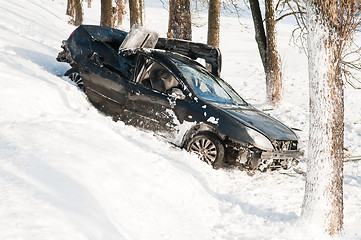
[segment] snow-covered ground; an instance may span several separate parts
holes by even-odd
[[[305,177],[292,171],[248,174],[247,172],[231,169],[215,170],[183,150],[176,148],[151,134],[112,120],[98,112],[87,100],[86,96],[63,75],[68,68],[67,64],[57,62],[55,58],[60,49],[61,41],[67,38],[75,28],[67,24],[65,13],[66,0],[0,0],[0,220],[0,239],[50,239],[54,240],[109,239],[308,239],[314,237],[311,229],[305,229],[299,220],[304,191]],[[265,78],[254,39],[253,26],[249,16],[241,19],[223,16],[221,30],[221,48],[223,55],[222,77],[232,84],[247,101],[261,109],[270,109],[265,103]],[[285,22],[279,24],[279,49],[283,60],[284,80],[284,101],[280,107],[267,112],[292,127],[299,128],[302,141],[307,145],[308,125],[308,78],[306,57],[295,47],[290,45],[290,32],[294,26]],[[345,167],[344,196],[344,239],[361,239],[361,162],[346,162]],[[345,91],[345,144],[347,156],[359,156],[361,152],[361,90],[355,90],[347,85]],[[167,11],[155,0],[146,3],[146,27],[156,31],[164,37],[167,27]],[[99,1],[93,1],[93,8],[85,11],[85,24],[99,24]],[[193,28],[194,41],[206,42],[206,26]],[[305,159],[301,159],[299,169],[305,170]],[[205,23],[207,18],[201,14],[198,23]],[[122,28],[129,30],[127,18]]]

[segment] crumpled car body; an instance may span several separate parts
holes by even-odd
[[[221,68],[221,55],[218,48],[200,43],[173,39],[159,38],[157,34],[145,30],[140,27],[133,27],[129,33],[119,30],[105,27],[84,25],[77,28],[62,45],[63,51],[59,53],[57,60],[69,63],[72,68],[64,75],[69,75],[85,92],[92,104],[105,114],[131,125],[144,129],[153,131],[178,146],[198,154],[202,160],[218,168],[226,163],[241,166],[248,169],[268,169],[287,168],[304,154],[298,147],[298,138],[294,131],[277,120],[253,107],[241,98],[231,86],[219,77]]]

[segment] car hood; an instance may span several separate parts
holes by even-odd
[[[243,107],[231,108],[221,108],[235,119],[245,125],[259,131],[271,140],[291,140],[293,141],[298,139],[296,134],[288,127],[283,124],[279,121],[264,113],[250,106],[241,106]]]

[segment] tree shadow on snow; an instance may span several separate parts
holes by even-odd
[[[75,180],[51,167],[32,153],[27,153],[19,159],[14,160],[9,160],[15,168],[17,172],[22,173],[16,175],[7,171],[0,172],[0,177],[6,176],[7,181],[10,181],[15,184],[20,188],[27,189],[27,192],[33,192],[33,199],[37,199],[52,206],[56,209],[60,209],[60,214],[64,215],[67,219],[67,225],[69,224],[77,233],[81,233],[85,238],[90,240],[103,239],[126,239],[118,229],[112,222],[107,215],[106,211],[100,206],[100,204],[85,187],[80,184]],[[24,164],[30,160],[31,158],[31,164]],[[57,216],[48,216],[50,218]],[[29,177],[32,181],[27,180]],[[25,178],[20,177],[25,175]]]

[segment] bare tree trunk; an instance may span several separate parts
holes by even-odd
[[[74,16],[74,12],[75,12],[74,8],[75,4],[74,5],[74,0],[67,0],[67,2],[66,15],[70,16]]]
[[[125,1],[123,0],[116,0],[115,14],[114,17],[114,26],[116,27],[120,27],[118,26],[122,25],[123,19],[125,12]]]
[[[70,18],[68,22],[70,24],[74,24],[75,20],[74,21],[75,13],[75,0],[67,0],[66,16],[67,14]]]
[[[342,49],[340,43],[340,36],[337,30],[338,26],[337,21],[337,12],[340,5],[333,0],[321,1],[323,0],[308,0],[307,5],[308,33],[308,52],[310,91],[310,114],[308,163],[305,195],[304,199],[302,215],[308,224],[312,225],[312,229],[321,229],[322,233],[332,236],[340,235],[343,224],[343,158],[344,128],[343,124],[344,116],[344,95],[343,88],[344,86],[341,75],[341,58],[340,53]]]
[[[190,5],[190,0],[170,0],[169,3],[169,16],[168,29],[167,36],[171,38],[176,38],[180,39],[191,40],[192,38],[191,18]]]
[[[277,105],[281,102],[282,98],[282,80],[281,61],[277,49],[276,34],[276,30],[275,26],[276,22],[275,17],[275,9],[274,0],[265,0],[266,16],[265,23],[266,21],[266,34],[264,28],[259,2],[258,0],[249,0],[250,5],[255,29],[255,37],[258,47],[260,55],[263,65],[266,77],[266,97],[268,102],[273,106]]]
[[[258,0],[249,0],[251,10],[252,14],[255,31],[255,39],[257,43],[260,55],[264,68],[264,69],[266,73],[266,53],[267,45],[266,36],[263,23],[259,2]]]
[[[219,47],[220,26],[220,0],[209,0],[209,4],[208,21],[208,31],[207,44]]]
[[[101,0],[101,15],[100,24],[101,26],[114,27],[113,13],[112,0]]]
[[[92,4],[92,0],[87,0],[87,7],[90,8],[91,8]]]
[[[75,0],[75,20],[74,25],[76,26],[80,26],[82,24],[83,20],[83,13],[82,4],[81,0]]]
[[[143,25],[143,16],[143,0],[129,0],[130,21],[130,27],[131,27],[135,24]]]
[[[144,0],[139,0],[139,21],[141,26],[145,25],[144,24],[144,17],[145,11],[144,11],[145,9]]]
[[[280,65],[281,65],[281,61],[277,50],[276,31],[275,24],[276,26],[275,13],[275,9],[274,0],[265,0],[266,14],[266,30],[267,34],[266,55],[266,92],[267,100],[271,105],[276,106],[281,102],[282,98],[282,73]]]

